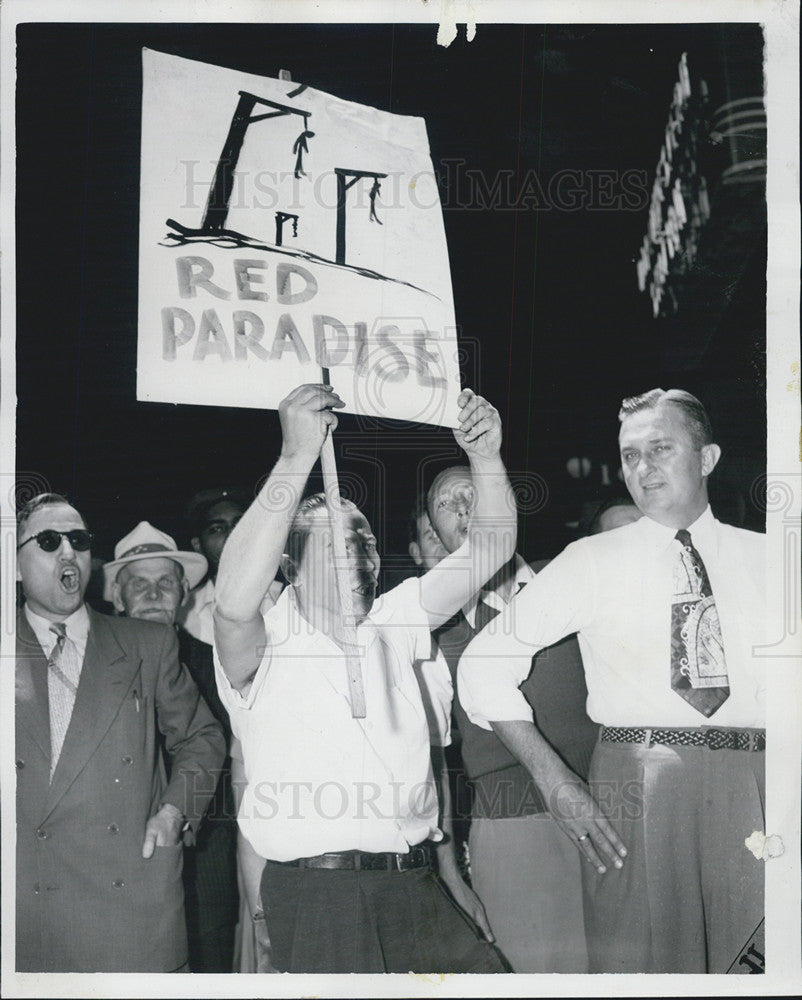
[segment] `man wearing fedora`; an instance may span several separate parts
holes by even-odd
[[[235,933],[239,912],[236,861],[237,825],[231,783],[230,761],[227,756],[221,768],[214,796],[192,846],[184,852],[185,909],[188,935],[190,971],[202,973],[232,972]],[[208,564],[205,556],[194,551],[179,551],[173,538],[144,521],[118,543],[115,552],[120,557],[104,566],[104,598],[112,602],[118,613],[134,618],[151,619],[173,626],[190,589],[203,579]],[[178,632],[180,661],[189,671],[206,703],[222,727],[228,748],[231,738],[229,718],[216,690],[211,647],[179,625]]]
[[[29,972],[185,972],[187,949],[182,882],[182,833],[196,829],[211,797],[224,752],[224,737],[187,671],[179,664],[177,636],[154,611],[146,621],[100,615],[83,603],[90,572],[92,536],[79,512],[60,494],[42,494],[23,505],[17,515],[17,575],[26,601],[17,620],[16,693],[17,845],[16,970]],[[167,550],[152,537],[122,542],[115,551],[117,570],[135,566],[132,550],[144,546],[152,556]],[[166,774],[163,750],[170,762],[170,776]]]

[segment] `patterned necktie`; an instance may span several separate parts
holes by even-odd
[[[67,635],[65,623],[54,623],[49,629],[58,637],[48,662],[48,687],[51,751],[50,777],[51,781],[61,752],[73,709],[82,667],[82,660],[76,646]]]
[[[701,557],[693,545],[689,531],[682,529],[675,536],[682,546],[674,568],[674,598],[671,611],[671,687],[706,718],[712,716],[728,697],[730,692],[718,613],[707,573]]]

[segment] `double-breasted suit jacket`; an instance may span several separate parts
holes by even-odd
[[[17,871],[16,964],[18,971],[79,971],[144,972],[171,971],[182,966],[187,956],[182,880],[182,845],[157,847],[149,860],[141,858],[146,822],[166,802],[173,803],[196,828],[215,787],[226,749],[222,732],[179,659],[175,630],[163,624],[100,615],[89,609],[90,629],[73,712],[52,782],[50,778],[50,744],[47,660],[23,611],[18,614],[16,678]],[[165,751],[170,761],[169,781],[164,760]]]

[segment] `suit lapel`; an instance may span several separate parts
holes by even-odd
[[[15,724],[26,729],[39,747],[49,765],[50,753],[49,709],[47,671],[47,658],[33,631],[23,610],[19,610],[17,616],[16,662],[15,683]]]
[[[129,692],[133,679],[141,665],[141,660],[128,656],[115,635],[110,619],[89,609],[90,628],[75,705],[60,757],[50,787],[47,806],[49,813],[83,768],[108,730],[119,710],[120,704]]]

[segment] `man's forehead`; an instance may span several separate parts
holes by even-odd
[[[636,412],[628,416],[622,421],[619,433],[619,442],[646,437],[674,436],[686,430],[683,415],[677,407],[670,403],[659,403],[656,407]]]
[[[343,523],[346,531],[360,531],[371,533],[371,527],[365,515],[357,507],[345,506],[343,510]],[[325,533],[329,528],[329,516],[327,507],[323,506],[314,511],[310,526],[316,533]]]
[[[445,470],[438,475],[435,480],[432,487],[432,494],[436,496],[452,492],[457,489],[472,488],[473,485],[470,471],[457,468]]]
[[[30,536],[48,528],[85,527],[85,522],[76,509],[66,504],[50,504],[35,510],[28,519],[25,526],[25,533]]]
[[[204,518],[204,526],[208,526],[215,522],[222,521],[226,522],[241,517],[244,511],[243,507],[239,504],[233,501],[227,499],[223,499],[209,507]]]

